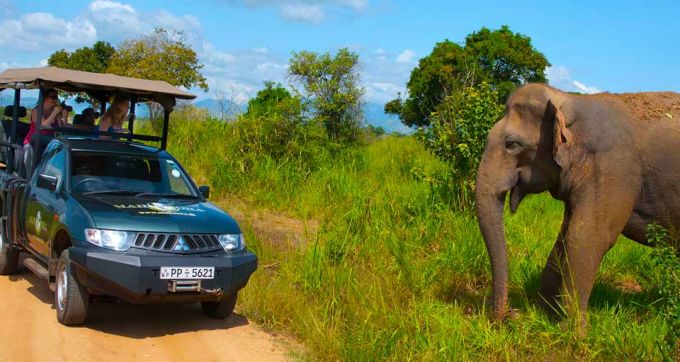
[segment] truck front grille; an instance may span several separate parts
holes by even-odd
[[[212,251],[221,249],[222,247],[218,240],[218,236],[214,234],[177,234],[155,233],[138,233],[135,239],[134,247],[143,249],[170,252],[187,252],[191,253]]]

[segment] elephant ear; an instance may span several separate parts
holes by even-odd
[[[558,165],[563,168],[566,166],[568,158],[568,149],[571,148],[573,141],[573,134],[567,127],[567,123],[564,114],[561,109],[552,102],[553,101],[549,99],[547,108],[549,115],[552,119],[554,126],[553,158]]]

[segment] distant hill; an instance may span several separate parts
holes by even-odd
[[[367,102],[364,107],[364,112],[365,118],[368,124],[378,127],[382,127],[387,133],[396,132],[406,134],[411,134],[414,130],[402,124],[398,117],[385,114],[383,109],[384,105],[380,103],[371,102]],[[192,103],[197,107],[206,108],[211,114],[217,114],[221,111],[217,99],[207,98]],[[0,94],[0,107],[2,107],[13,104],[13,95],[6,91]],[[37,103],[37,97],[22,97],[21,101],[21,105],[31,109]],[[71,100],[66,103],[73,106],[75,111],[79,112],[90,105],[86,103],[78,104]],[[139,106],[136,112],[139,117],[144,117],[148,116],[148,109],[144,106]],[[247,105],[234,105],[232,111],[238,113],[247,111]]]
[[[401,122],[396,116],[388,115],[384,113],[384,105],[379,103],[371,102],[367,102],[364,107],[364,115],[367,123],[374,126],[381,127],[387,132],[396,132],[404,134],[409,134],[413,132],[413,129],[405,126]],[[214,99],[209,98],[194,102],[194,106],[208,109],[209,112],[213,114],[218,114],[220,111],[220,107],[218,101]],[[235,105],[234,110],[236,113],[247,112],[247,105]]]

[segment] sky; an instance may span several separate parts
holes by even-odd
[[[294,51],[307,50],[325,52],[347,47],[359,54],[361,80],[367,102],[382,104],[405,92],[408,78],[419,59],[429,54],[436,43],[445,39],[462,43],[466,35],[483,27],[494,29],[506,24],[514,31],[530,36],[534,47],[545,55],[552,65],[546,71],[551,85],[564,90],[590,93],[603,91],[622,92],[665,90],[680,92],[680,0],[632,1],[628,0],[570,1],[479,0],[471,1],[322,0],[203,0],[129,1],[100,0],[52,1],[0,0],[0,71],[9,67],[32,67],[46,65],[46,59],[53,52],[62,48],[71,51],[103,39],[113,44],[151,32],[156,26],[183,31],[205,66],[203,70],[210,88],[209,94],[196,89],[199,99],[221,97],[244,103],[268,80],[289,84],[286,74],[288,60]]]

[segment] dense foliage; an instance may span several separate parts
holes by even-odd
[[[104,73],[107,69],[111,59],[115,52],[115,48],[107,42],[102,41],[98,41],[90,47],[84,47],[77,49],[73,52],[69,52],[63,49],[55,52],[48,57],[48,65],[68,69],[78,70],[97,73]]]
[[[107,72],[132,77],[155,80],[163,80],[173,85],[187,88],[198,87],[207,92],[208,88],[205,77],[201,74],[202,64],[200,64],[196,53],[186,41],[182,33],[158,28],[152,34],[144,36],[138,39],[131,39],[119,44],[110,62]]]
[[[287,115],[292,116],[303,114],[303,105],[299,96],[294,96],[285,88],[280,84],[269,81],[264,83],[264,88],[257,92],[255,97],[249,100],[246,115],[249,116]]]
[[[421,131],[418,135],[429,150],[442,160],[450,165],[450,181],[452,195],[455,202],[454,207],[466,208],[472,206],[474,183],[477,171],[484,149],[489,131],[502,114],[504,107],[497,103],[498,92],[490,87],[487,83],[482,83],[477,87],[467,87],[460,92],[447,97],[437,107],[430,117],[431,121],[430,127]]]
[[[664,272],[661,273],[649,273],[649,283],[656,286],[654,293],[658,299],[654,309],[670,324],[672,332],[666,338],[667,345],[662,347],[667,347],[663,354],[670,360],[676,352],[675,359],[680,358],[680,256],[676,251],[680,242],[677,231],[673,233],[656,224],[649,224],[647,228],[647,240],[654,248],[651,254],[650,267]]]
[[[484,28],[467,36],[463,47],[446,39],[436,44],[431,54],[421,59],[418,65],[412,72],[407,87],[409,96],[405,99],[398,98],[388,103],[385,108],[385,112],[399,115],[404,124],[411,126],[426,126],[430,124],[430,116],[444,100],[468,87],[477,85],[483,82],[488,83],[498,94],[497,102],[502,104],[513,89],[527,82],[546,82],[545,70],[550,64],[542,53],[534,48],[529,37],[511,31],[506,25],[494,31]]]
[[[326,129],[330,138],[344,143],[356,141],[363,118],[362,114],[361,99],[364,91],[359,84],[358,66],[359,56],[343,47],[334,56],[327,52],[322,54],[308,51],[294,52],[289,64],[289,74],[292,79],[302,84],[305,91],[310,100],[310,106]]]
[[[108,42],[99,41],[90,47],[83,47],[71,52],[62,49],[55,52],[48,57],[48,65],[69,69],[100,73],[110,73],[132,77],[165,81],[173,85],[187,88],[198,87],[207,92],[208,86],[201,72],[203,65],[199,63],[196,53],[186,41],[183,33],[157,28],[153,33],[136,39],[131,39],[123,42],[115,48]]]

